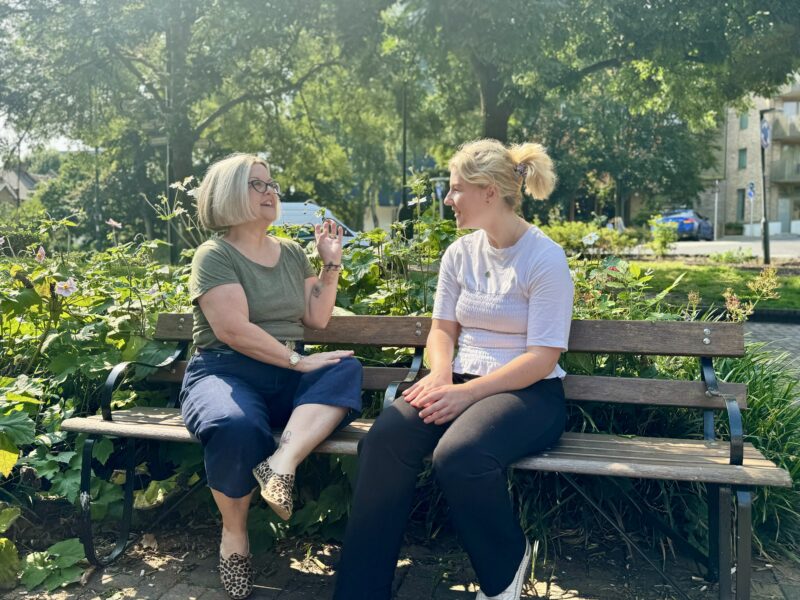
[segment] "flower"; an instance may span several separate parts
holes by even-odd
[[[422,196],[424,197],[416,197],[408,201],[408,206],[414,206],[418,204],[422,204],[428,201],[429,200],[427,196]]]
[[[76,283],[72,277],[69,277],[66,281],[62,282],[56,282],[54,292],[59,295],[64,297],[68,297],[74,293],[78,289]]]
[[[150,289],[146,292],[149,295],[156,295],[160,290],[158,284],[153,284]]]
[[[119,222],[118,222],[111,218],[109,218],[105,223],[111,227],[115,229],[121,229],[123,225]]]
[[[0,246],[2,246],[3,245],[5,241],[5,237],[4,236],[0,236]]]
[[[616,266],[611,266],[607,269],[611,271],[619,272],[619,268]]]
[[[599,234],[595,231],[593,231],[582,238],[582,243],[586,246],[592,246],[599,238]]]
[[[40,246],[37,251],[35,256],[35,260],[40,263],[44,261],[46,257],[46,253],[44,247]]]

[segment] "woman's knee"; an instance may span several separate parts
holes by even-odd
[[[433,451],[432,462],[434,474],[439,484],[445,488],[453,484],[457,485],[466,480],[474,480],[482,475],[493,473],[501,468],[498,462],[482,448],[468,440],[462,441],[448,440],[446,435]]]
[[[274,450],[276,445],[268,424],[252,416],[241,413],[227,415],[214,424],[214,430],[213,437],[216,444],[224,444],[232,449],[239,447],[249,447],[258,450],[257,454],[271,454]]]
[[[395,404],[385,408],[374,422],[366,436],[359,443],[359,456],[363,457],[372,454],[388,452],[397,454],[409,449],[409,431],[413,424],[413,418],[419,417],[410,417],[406,406],[396,405],[403,400],[398,400]]]

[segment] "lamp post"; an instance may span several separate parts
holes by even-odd
[[[765,163],[765,151],[770,143],[770,128],[769,124],[765,118],[765,114],[776,110],[775,108],[759,109],[759,123],[761,134],[760,152],[762,180],[762,217],[761,222],[763,251],[764,257],[764,264],[770,264],[769,230],[768,209],[768,198],[766,182]]]

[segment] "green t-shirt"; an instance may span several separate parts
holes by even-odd
[[[279,340],[300,340],[304,334],[301,319],[305,310],[304,282],[306,278],[314,276],[315,272],[300,245],[290,239],[274,238],[281,243],[281,254],[275,267],[267,267],[250,260],[223,239],[215,238],[205,242],[198,247],[194,255],[189,283],[190,298],[193,304],[193,340],[196,347],[209,348],[222,346],[202,312],[197,301],[204,294],[216,286],[234,283],[241,284],[246,296],[249,312],[249,320]]]

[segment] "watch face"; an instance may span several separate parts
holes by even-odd
[[[300,361],[301,357],[298,353],[295,352],[290,355],[290,363],[292,366],[296,366]]]

